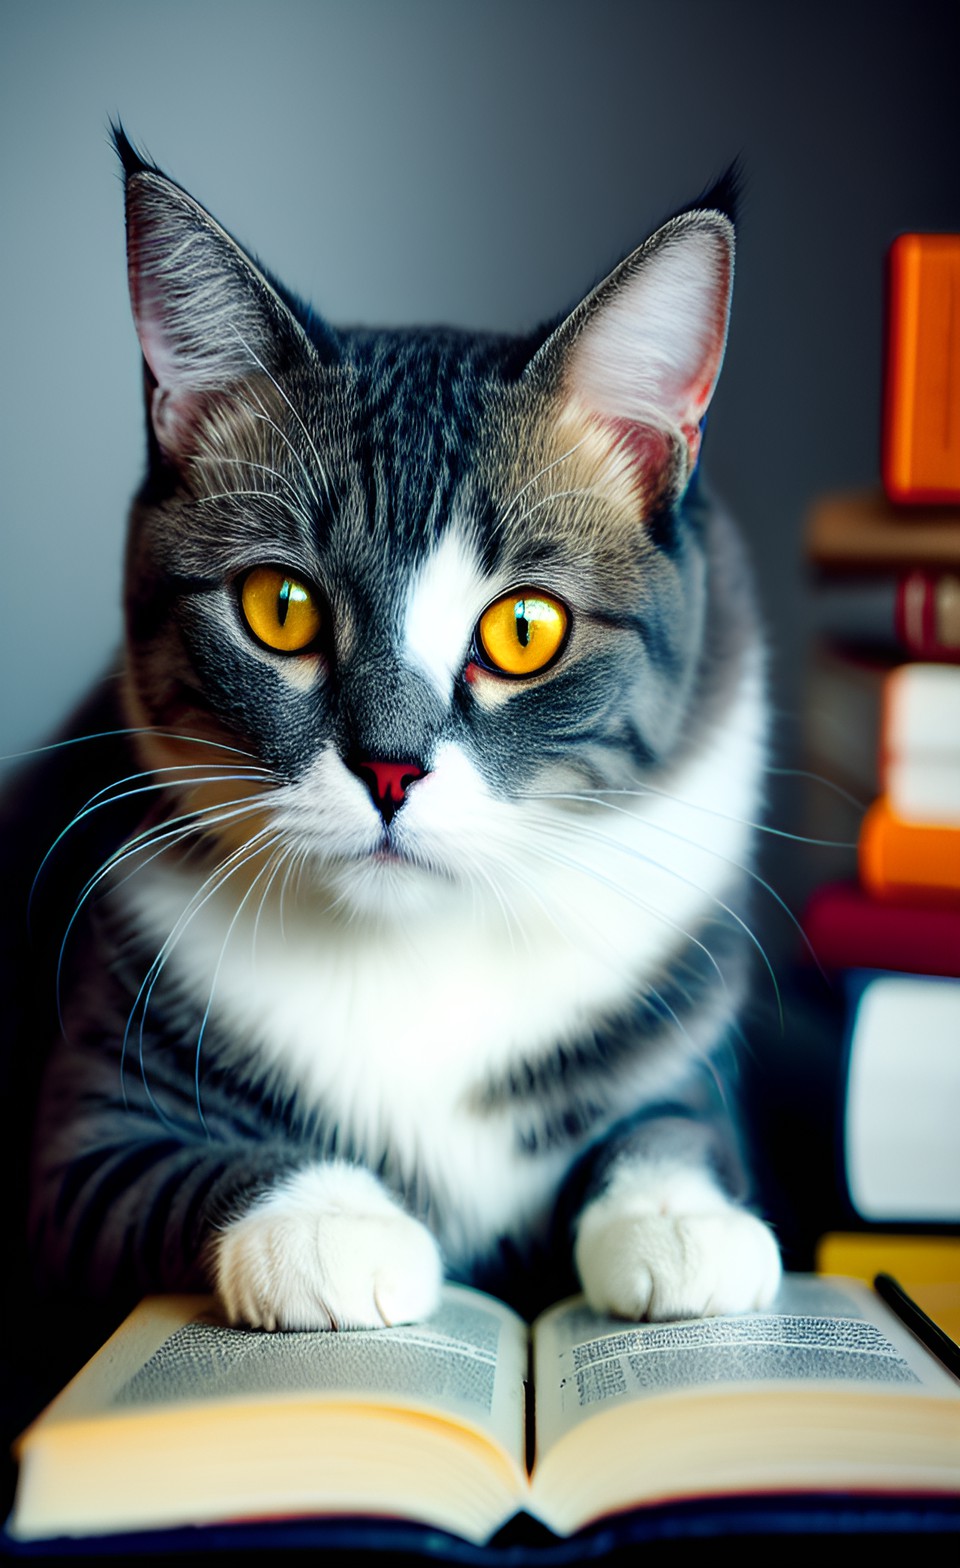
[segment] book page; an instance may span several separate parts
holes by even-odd
[[[535,1376],[537,1392],[537,1459],[570,1429],[604,1408],[685,1389],[692,1391],[722,1384],[851,1383],[938,1392],[957,1397],[957,1383],[929,1356],[870,1289],[852,1282],[788,1275],[771,1311],[670,1323],[628,1323],[594,1313],[580,1297],[551,1309],[535,1324]]]
[[[186,1403],[262,1399],[273,1403],[328,1395],[335,1400],[435,1411],[483,1430],[523,1468],[528,1335],[524,1321],[495,1299],[465,1287],[447,1286],[436,1314],[423,1323],[371,1330],[266,1333],[227,1326],[209,1298],[154,1298],[141,1306],[50,1409],[50,1420]]]

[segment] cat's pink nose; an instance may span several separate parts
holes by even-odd
[[[348,764],[367,786],[386,824],[390,821],[403,803],[409,786],[424,775],[426,770],[418,763],[413,761],[395,761],[367,758],[361,758]]]

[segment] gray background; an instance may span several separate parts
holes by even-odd
[[[132,137],[285,280],[336,322],[440,322],[523,330],[574,301],[676,206],[693,197],[739,154],[747,177],[731,340],[706,447],[706,466],[752,540],[771,639],[778,708],[777,761],[795,760],[811,596],[802,566],[801,529],[811,501],[822,490],[877,481],[884,249],[900,229],[960,228],[956,72],[958,4],[763,3],[753,0],[371,0],[7,1],[0,17],[0,207],[3,316],[0,439],[2,527],[0,755],[40,743],[103,666],[119,635],[119,584],[125,512],[143,460],[139,357],[126,299],[120,180],[107,139],[107,118],[119,114]],[[786,828],[794,810],[789,794],[774,803]]]

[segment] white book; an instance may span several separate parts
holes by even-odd
[[[882,772],[883,789],[895,814],[906,821],[960,827],[960,750],[955,756],[942,753],[895,754],[885,759]]]
[[[886,675],[883,691],[880,746],[880,786],[895,814],[908,822],[960,826],[960,665],[920,662],[899,665]]]
[[[843,1137],[846,1185],[850,1199],[859,1217],[873,1223],[960,1223],[960,979],[884,973],[867,980],[855,1004],[850,1023]]]
[[[884,692],[883,745],[886,754],[932,755],[960,758],[960,664],[943,664],[918,661],[898,666],[887,675]]]

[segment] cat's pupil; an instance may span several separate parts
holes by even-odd
[[[530,635],[530,621],[526,618],[525,607],[525,600],[516,602],[515,609],[516,633],[520,645],[525,648],[528,646]]]
[[[286,621],[288,612],[292,585],[288,579],[284,579],[278,595],[277,617],[279,625],[283,627]]]

